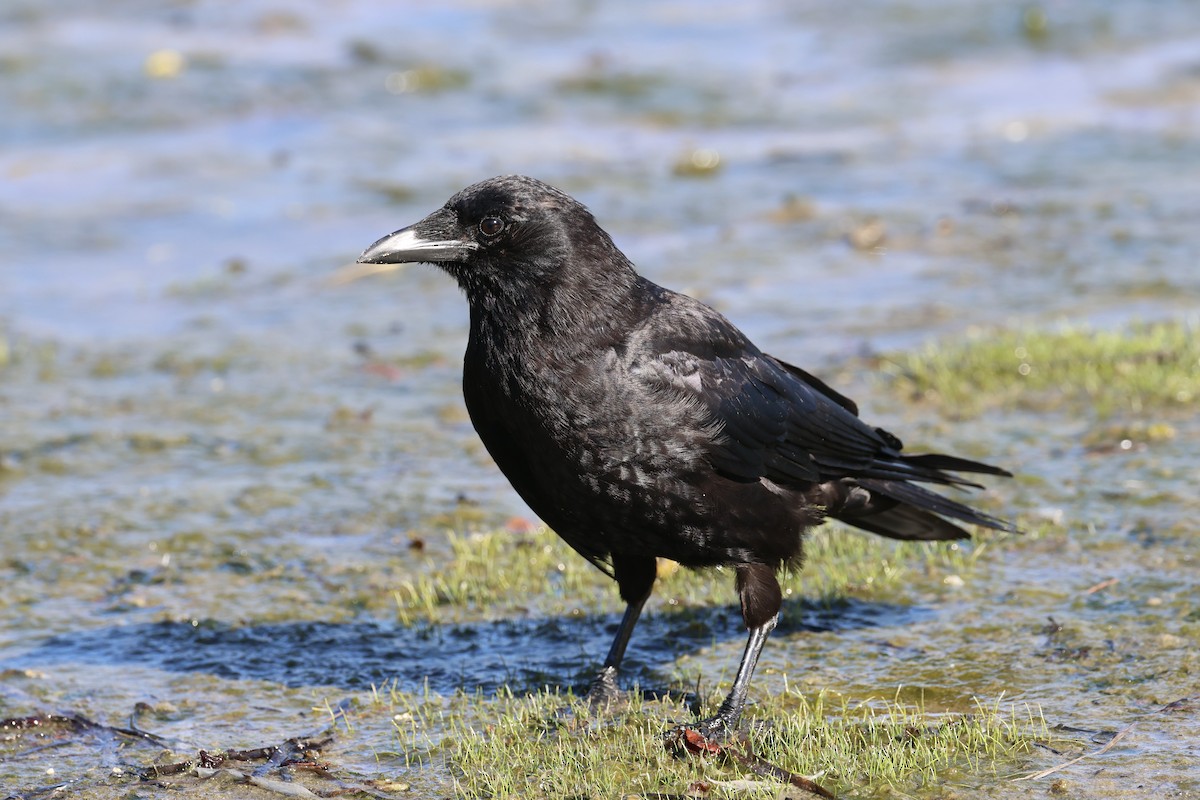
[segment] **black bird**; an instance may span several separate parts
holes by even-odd
[[[593,703],[617,696],[616,674],[633,629],[655,581],[657,556],[691,567],[732,566],[749,638],[730,692],[715,715],[693,727],[718,742],[734,731],[745,705],[748,683],[782,604],[776,570],[800,563],[804,531],[828,517],[897,540],[945,540],[970,538],[954,521],[1009,531],[1009,524],[917,485],[977,486],[954,473],[1010,476],[1004,469],[944,454],[904,455],[898,437],[860,421],[855,403],[800,368],[763,353],[721,314],[694,299],[665,289],[640,276],[584,206],[560,190],[527,176],[488,179],[462,190],[427,218],[374,242],[358,260],[367,264],[435,263],[457,280],[471,307],[462,386],[471,420],[493,459],[532,510],[579,554],[615,579],[627,608],[604,664],[587,693]]]

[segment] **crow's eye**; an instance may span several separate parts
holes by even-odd
[[[501,218],[490,216],[482,219],[479,224],[479,231],[486,236],[494,236],[503,231],[505,224]]]

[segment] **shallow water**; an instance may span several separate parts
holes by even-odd
[[[860,354],[902,349],[990,325],[1043,328],[1067,321],[1114,327],[1133,319],[1185,317],[1199,309],[1200,12],[1192,2],[1065,2],[1040,8],[1002,3],[440,3],[156,3],[11,0],[0,13],[0,390],[0,717],[72,708],[115,723],[138,702],[183,705],[156,724],[199,746],[253,746],[292,735],[311,706],[393,680],[437,689],[579,683],[606,647],[615,604],[582,619],[526,618],[432,630],[397,627],[390,591],[446,554],[439,531],[528,515],[489,462],[463,413],[457,385],[467,310],[454,285],[428,267],[334,288],[325,278],[382,234],[420,218],[461,186],[496,173],[532,173],[577,195],[649,277],[717,305],[767,350],[822,372]],[[1011,545],[986,563],[959,594],[937,586],[835,621],[814,621],[802,606],[764,656],[764,676],[806,670],[813,681],[854,695],[923,682],[950,707],[1002,692],[1043,705],[1055,721],[1119,728],[1131,715],[1195,691],[1196,595],[1194,422],[1179,421],[1175,440],[1114,458],[1087,452],[1077,441],[1091,425],[1086,409],[1048,419],[995,414],[955,426],[920,408],[893,408],[881,388],[852,375],[871,418],[921,440],[1016,466],[1026,480],[997,490],[1013,514],[1061,514],[1075,534],[1052,545]],[[1130,738],[1116,769],[1071,773],[1080,794],[1200,792],[1195,715],[1176,714]],[[711,615],[705,639],[666,652],[652,644],[676,628],[662,606],[633,643],[632,676],[661,684],[664,674],[727,671],[742,644],[727,610]],[[26,788],[49,782],[34,756],[0,762],[0,786]],[[59,775],[108,765],[85,748],[59,758]],[[1039,633],[1049,614],[1069,624],[1067,645]],[[405,770],[363,757],[359,774]],[[1118,591],[1079,594],[1114,576]]]

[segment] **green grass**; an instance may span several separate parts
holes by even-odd
[[[705,784],[711,797],[779,798],[784,785],[732,758],[712,756],[675,757],[664,747],[662,731],[690,716],[677,701],[645,699],[635,688],[617,708],[595,715],[575,696],[548,689],[526,696],[503,692],[493,699],[463,693],[449,698],[401,693],[393,689],[376,692],[374,708],[391,713],[408,768],[426,776],[436,766],[458,796],[500,798],[612,797],[658,795],[682,796],[685,791]],[[831,702],[823,692],[812,697],[790,688],[757,706],[747,742],[733,745],[743,753],[751,752],[775,767],[812,778],[834,793],[877,796],[928,789],[983,773],[994,781],[999,770],[1014,773],[1015,760],[1051,735],[1039,711],[998,701],[963,714],[931,714],[921,706],[874,698],[852,704],[842,698]],[[719,697],[707,698],[713,708]]]
[[[532,610],[548,614],[611,612],[622,608],[613,582],[568,548],[552,531],[543,528],[519,535],[505,530],[470,533],[449,532],[450,558],[426,573],[401,581],[392,592],[402,624],[455,622],[500,618]],[[831,603],[849,593],[868,599],[896,597],[895,590],[919,575],[922,585],[955,584],[972,571],[979,557],[1001,536],[985,534],[971,543],[890,542],[831,522],[806,536],[806,564],[802,569],[785,571],[779,575],[784,597]],[[696,572],[661,561],[654,595],[674,606],[700,606],[735,603],[732,571],[719,568]]]
[[[882,365],[899,393],[911,399],[936,403],[945,414],[970,416],[989,408],[1014,407],[1036,410],[1072,410],[1086,405],[1102,417],[1120,413],[1166,412],[1193,408],[1200,395],[1200,326],[1184,322],[1160,322],[1134,325],[1124,330],[1098,331],[1083,327],[1065,327],[1051,331],[988,331],[973,334],[961,342],[932,344],[915,352],[890,356]]]
[[[609,714],[592,717],[578,699],[556,688],[525,695],[502,691],[496,698],[462,694],[449,698],[383,693],[376,698],[392,711],[407,764],[427,778],[437,766],[463,797],[588,797],[654,793],[679,794],[698,780],[711,785],[714,797],[778,797],[781,786],[730,759],[675,758],[663,747],[662,732],[692,715],[679,699],[646,700],[635,687],[627,693],[627,702]],[[930,713],[918,703],[874,697],[853,701],[789,684],[783,675],[784,691],[756,692],[750,747],[763,759],[793,773],[812,776],[839,793],[858,787],[896,786],[907,792],[957,777],[1013,770],[1014,759],[1048,736],[1038,711],[996,703],[967,714]],[[436,623],[527,614],[570,614],[576,610],[616,613],[621,607],[613,582],[569,550],[551,531],[540,529],[520,534],[504,531],[450,535],[451,555],[442,565],[401,585],[395,594],[399,616],[405,623]],[[903,602],[916,585],[926,591],[969,581],[981,555],[1006,537],[996,535],[968,543],[895,543],[830,525],[817,530],[807,540],[808,562],[804,569],[780,575],[785,595],[812,603],[832,603],[847,596]],[[650,614],[670,607],[736,606],[730,571],[694,572],[663,562]],[[718,682],[706,687],[704,702],[709,713],[718,705],[728,685]]]

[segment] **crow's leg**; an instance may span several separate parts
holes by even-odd
[[[612,561],[614,576],[618,583],[620,594],[627,606],[614,639],[602,668],[590,684],[586,697],[592,708],[605,705],[621,696],[616,681],[618,671],[631,635],[646,601],[650,596],[656,575],[656,559],[652,557],[624,557],[613,554]]]
[[[746,703],[748,687],[764,644],[776,626],[782,601],[782,594],[772,568],[765,565],[753,564],[737,567],[737,586],[741,602],[743,617],[749,629],[749,637],[730,691],[714,716],[690,725],[678,726],[667,731],[665,737],[668,743],[684,743],[683,733],[688,730],[697,731],[704,739],[719,743],[728,739],[736,730]]]
[[[777,617],[773,617],[764,624],[751,630],[737,673],[730,691],[714,716],[680,728],[693,730],[699,733],[706,739],[717,742],[725,741],[735,731],[746,704],[747,690],[763,646],[777,622]]]
[[[629,639],[639,617],[645,597],[642,602],[628,604],[617,633],[602,668],[590,683],[586,698],[589,704],[594,707],[605,705],[620,697],[620,692],[616,680],[620,664]]]

